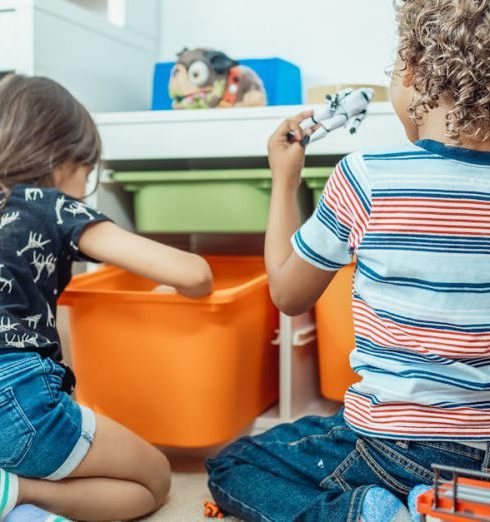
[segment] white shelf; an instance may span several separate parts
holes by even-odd
[[[212,158],[254,158],[266,156],[267,139],[282,120],[313,106],[277,106],[275,107],[134,112],[122,113],[100,113],[94,115],[104,146],[104,157],[110,164],[146,160]],[[308,147],[307,152],[308,156],[342,155],[357,149],[385,144],[398,144],[406,140],[402,127],[389,103],[372,103],[368,116],[361,126],[357,134],[351,135],[340,130]]]

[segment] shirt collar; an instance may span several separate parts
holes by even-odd
[[[416,141],[415,145],[428,151],[447,158],[469,163],[481,165],[486,165],[490,166],[490,152],[464,148],[456,146],[445,144],[435,140],[427,139]]]

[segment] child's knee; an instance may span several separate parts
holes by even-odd
[[[207,459],[205,463],[206,468],[209,476],[210,482],[216,481],[222,476],[227,473],[231,470],[236,470],[240,463],[233,453],[228,452],[225,454],[218,454],[216,457]]]
[[[257,449],[256,442],[262,436],[243,436],[224,448],[215,456],[206,460],[205,465],[211,480],[220,476],[226,473],[230,470],[235,471],[238,465],[247,463],[252,464],[255,462],[256,453]]]
[[[235,462],[235,459],[241,456],[244,457],[253,446],[255,437],[245,436],[236,440],[222,449],[220,451],[215,457],[208,458],[205,463],[205,465],[209,474],[218,467],[227,466],[229,462]]]
[[[165,502],[171,487],[171,469],[170,464],[167,458],[163,453],[155,464],[152,470],[151,485],[151,490],[155,498],[156,508],[161,507]]]

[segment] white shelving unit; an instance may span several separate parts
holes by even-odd
[[[145,0],[145,10],[133,10],[134,1],[128,6],[125,25],[117,25],[109,20],[106,14],[96,8],[99,2],[71,2],[67,0],[0,0],[0,73],[15,72],[30,75],[48,76],[64,85],[85,105],[92,111],[144,110],[150,106],[153,68],[158,54],[158,0]]]
[[[249,165],[251,160],[265,163],[267,138],[282,120],[304,109],[304,107],[287,106],[246,109],[228,109],[95,114],[95,119],[102,137],[105,158],[110,168],[130,170],[161,169],[180,161],[182,165],[198,168],[202,161],[209,166],[221,165],[225,160],[228,167]],[[281,315],[278,341],[280,345],[280,399],[278,405],[257,419],[251,431],[258,432],[277,424],[308,414],[327,414],[333,412],[339,405],[321,399],[318,389],[318,378],[315,330],[311,313],[297,318],[291,318]],[[310,146],[307,151],[307,163],[312,161],[329,166],[340,156],[360,148],[396,144],[406,140],[401,126],[389,103],[376,103],[371,106],[369,115],[356,135],[352,136],[338,130],[329,137]],[[107,175],[93,203],[116,220],[129,225],[131,219],[117,189]]]

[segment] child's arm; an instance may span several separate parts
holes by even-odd
[[[291,237],[301,225],[297,201],[297,192],[300,182],[301,171],[303,167],[305,151],[299,143],[304,134],[299,125],[301,121],[312,115],[312,111],[302,113],[294,118],[283,123],[271,137],[268,144],[269,152],[269,160],[273,181],[271,205],[265,243],[265,259],[272,299],[279,309],[289,315],[297,315],[310,309],[321,295],[334,275],[334,271],[323,270],[301,259],[292,248]],[[297,141],[290,143],[287,136],[290,131],[295,133]]]
[[[110,222],[104,221],[87,227],[80,236],[79,247],[83,254],[99,261],[115,265],[153,280],[159,283],[172,286],[181,294],[188,297],[200,297],[208,295],[212,292],[212,274],[208,264],[202,257],[173,248],[147,239],[127,231]]]

